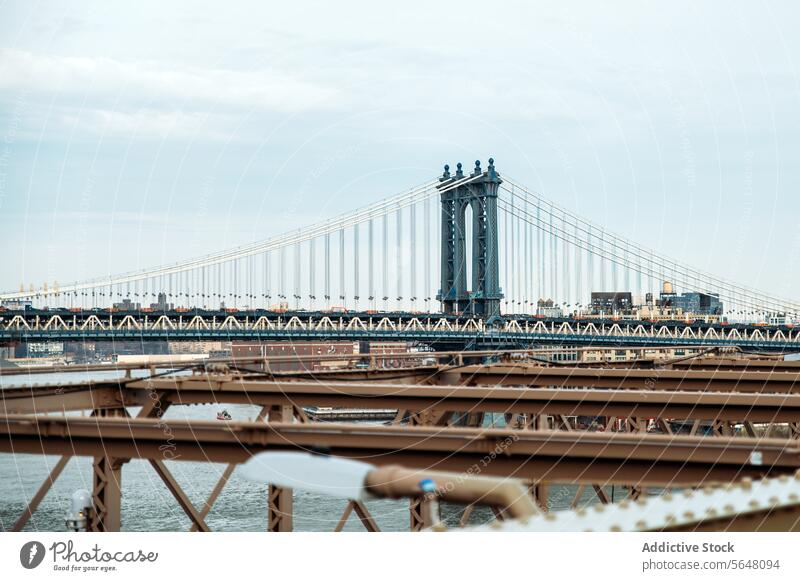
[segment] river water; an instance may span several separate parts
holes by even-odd
[[[124,465],[122,472],[122,531],[178,531],[190,529],[190,521],[147,461],[134,459]],[[0,453],[0,531],[10,530],[30,499],[58,460],[57,456]],[[264,531],[267,519],[266,488],[245,480],[235,470],[205,521],[215,531]],[[64,518],[72,493],[79,489],[92,490],[91,458],[73,457],[26,526],[25,530],[64,531]],[[330,531],[335,529],[348,501],[294,490],[294,529],[300,531]],[[194,504],[199,509],[226,468],[225,463],[166,461],[168,468]],[[365,504],[382,531],[407,531],[409,526],[408,501],[372,500]],[[88,379],[106,379],[122,375],[117,372],[0,376],[0,388],[24,385],[68,383]],[[163,419],[214,419],[221,407],[217,405],[170,406]],[[549,493],[550,508],[555,510],[568,508],[576,492],[576,486],[551,486]],[[255,418],[258,412],[257,406],[225,405],[233,418],[239,420]],[[442,508],[443,519],[453,526],[457,524],[463,507],[444,504]],[[472,514],[469,524],[484,524],[494,519],[490,509],[479,507]],[[364,528],[352,514],[344,530],[357,531]],[[581,504],[597,501],[591,488],[583,494]],[[623,492],[619,487],[614,492],[619,495]],[[131,408],[133,416],[138,410]]]

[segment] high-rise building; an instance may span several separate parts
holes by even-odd
[[[591,313],[596,315],[605,314],[627,314],[631,313],[633,305],[633,301],[631,292],[592,292],[590,305]]]
[[[662,292],[660,296],[660,304],[661,308],[676,313],[719,316],[723,314],[723,304],[720,300],[718,295],[699,292],[687,292],[679,294],[672,292]]]

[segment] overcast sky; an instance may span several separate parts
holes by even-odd
[[[597,223],[694,266],[784,296],[800,299],[800,76],[799,8],[792,2],[670,2],[504,3],[366,2],[192,3],[136,1],[128,11],[113,2],[0,2],[0,288],[13,290],[22,282],[67,281],[160,264],[256,240],[370,203],[436,177],[443,163],[495,157],[497,169]]]

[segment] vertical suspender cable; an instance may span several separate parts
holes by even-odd
[[[330,299],[331,295],[330,280],[330,268],[331,264],[330,247],[330,233],[326,233],[324,247],[325,245],[324,285],[325,303],[328,310],[330,307]]]
[[[301,250],[301,244],[299,241],[294,244],[294,293],[295,305],[299,310],[301,297],[301,277],[300,272]]]
[[[271,296],[271,290],[270,286],[271,278],[271,262],[270,257],[271,253],[269,251],[264,253],[264,290],[265,308],[269,308],[270,304]]]
[[[527,211],[527,199],[520,198],[522,201],[518,201],[519,206],[516,218],[516,236],[512,239],[513,248],[512,255],[516,260],[516,266],[512,266],[517,289],[515,293],[516,297],[517,306],[516,313],[522,313],[526,312],[525,306],[528,296],[525,271],[526,269],[526,233],[522,230],[526,228],[526,219],[523,217]],[[523,209],[522,200],[526,204],[525,209]]]
[[[353,288],[354,308],[358,311],[359,291],[359,266],[360,258],[359,235],[359,225],[357,222],[353,228],[354,261],[353,264]]]
[[[570,306],[572,302],[572,287],[570,277],[570,262],[571,250],[570,246],[564,238],[561,242],[563,257],[562,288],[562,303],[565,303]],[[566,234],[566,221],[563,215],[561,225],[562,229]]]
[[[612,285],[611,292],[618,293],[618,265],[616,260],[610,260],[611,273],[612,277]],[[614,251],[614,257],[619,258],[616,254],[616,251]]]
[[[524,264],[523,271],[518,275],[524,277],[524,291],[523,295],[524,303],[524,313],[529,313],[530,291],[531,276],[530,269],[530,222],[527,217],[529,216],[528,200],[527,196],[523,196],[524,206],[524,215],[526,218],[523,223],[524,231]],[[512,196],[515,188],[512,184]]]
[[[309,262],[308,285],[309,285],[308,292],[308,296],[310,303],[310,308],[313,310],[316,296],[315,276],[316,272],[315,240],[314,238],[313,238],[309,240]]]
[[[417,250],[416,245],[416,204],[412,203],[409,207],[410,235],[410,242],[409,246],[410,254],[410,275],[409,279],[410,283],[410,292],[409,292],[412,310],[416,310],[416,304],[415,304],[417,296],[416,289],[416,254]]]
[[[382,233],[383,242],[382,255],[382,287],[384,310],[388,310],[389,291],[388,278],[388,239],[389,221],[388,214],[383,214]]]
[[[239,267],[238,260],[234,260],[232,263],[233,271],[233,305],[236,309],[238,305],[238,273]]]
[[[642,273],[643,269],[641,262],[641,258],[638,252],[636,257],[637,265],[637,293],[643,302],[644,297],[642,297],[643,293]]]
[[[538,290],[537,305],[538,308],[538,300],[544,299],[545,291],[545,275],[544,252],[544,231],[541,220],[541,208],[537,200],[536,212],[537,220],[536,218],[537,254],[537,286]]]
[[[424,291],[425,311],[430,312],[431,284],[431,207],[431,200],[427,198],[424,202],[424,230],[425,228],[424,251],[425,262],[424,269]]]
[[[440,283],[436,281],[441,281],[441,253],[442,249],[441,245],[442,237],[442,211],[440,199],[437,196],[433,201],[434,207],[437,211],[433,212],[435,227],[435,242],[432,246],[431,251],[433,252],[434,258],[432,265],[432,272],[434,273],[433,284],[431,287],[432,299],[437,295],[436,290]]]
[[[579,235],[578,226],[576,222],[574,229],[574,234],[576,242],[575,251],[575,300],[576,308],[579,312],[583,304],[582,281],[582,270],[583,254],[581,245],[579,241]]]
[[[591,293],[594,289],[594,257],[591,226],[589,226],[587,236],[587,259],[588,289],[587,299],[591,301]]]
[[[338,265],[339,271],[339,297],[342,302],[342,306],[346,306],[345,291],[345,235],[344,228],[340,228],[339,233],[339,261]]]
[[[504,278],[503,285],[505,289],[504,300],[506,310],[508,310],[510,296],[512,292],[510,271],[509,266],[511,258],[509,240],[510,235],[509,214],[508,210],[504,209],[503,212],[503,220],[504,224],[503,231],[504,244],[503,261]]]
[[[599,261],[600,265],[600,281],[601,291],[605,292],[609,289],[606,288],[606,262],[604,256],[604,232],[601,228],[599,239],[599,247],[600,257]]]
[[[548,233],[548,260],[549,282],[549,288],[548,299],[555,303],[557,291],[556,284],[557,269],[556,264],[555,238],[554,234],[555,230],[554,223],[554,217],[551,212],[549,216]]]
[[[370,218],[368,225],[368,293],[369,309],[374,310],[375,308],[375,297],[374,274],[374,219]]]
[[[631,291],[630,278],[630,272],[629,257],[628,244],[626,241],[625,246],[623,253],[623,258],[624,280],[624,291]]]
[[[398,311],[402,311],[402,270],[403,266],[402,245],[402,209],[398,208],[396,211],[396,236],[397,240],[396,255],[397,262],[396,287],[397,307]]]
[[[516,240],[516,223],[515,200],[513,195],[510,199],[510,229],[509,236],[510,244],[506,251],[509,253],[510,267],[514,272],[509,274],[508,287],[509,285],[509,303],[511,306],[511,312],[518,312],[516,301],[517,302],[518,298],[516,291],[516,284],[518,280],[515,273],[518,273],[518,268],[515,270],[514,260],[515,254],[512,250]]]
[[[285,302],[287,298],[286,293],[286,245],[280,247],[279,252],[279,291],[278,296],[281,303]]]

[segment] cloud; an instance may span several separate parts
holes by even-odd
[[[124,111],[104,109],[94,109],[77,113],[68,111],[58,117],[61,130],[67,131],[76,125],[81,131],[106,134],[116,134],[159,139],[192,137],[202,133],[205,138],[212,138],[224,139],[226,136],[224,124],[220,122],[224,116],[216,116],[212,119],[205,113],[178,110],[166,111],[150,108],[133,111]]]
[[[99,101],[107,103],[118,102],[123,109],[126,104],[157,103],[160,108],[200,109],[205,110],[210,108],[271,110],[286,113],[321,107],[328,107],[337,102],[337,91],[332,88],[300,77],[277,68],[243,71],[219,69],[182,68],[178,70],[151,62],[122,61],[104,57],[85,57],[42,55],[14,49],[0,49],[0,92],[15,91],[31,94],[47,94],[57,91],[60,102],[87,100],[90,104]]]

